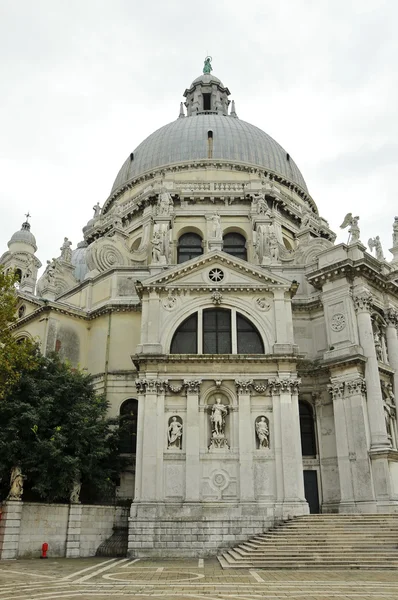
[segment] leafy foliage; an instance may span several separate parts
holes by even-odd
[[[96,395],[90,376],[72,368],[61,361],[55,353],[49,357],[38,356],[36,368],[28,371],[23,371],[17,383],[8,391],[0,405],[0,472],[2,479],[2,496],[6,495],[10,471],[13,466],[19,465],[26,478],[25,488],[46,501],[67,501],[74,482],[81,481],[84,501],[92,501],[99,496],[109,496],[114,490],[114,482],[124,466],[119,454],[119,444],[123,429],[118,427],[118,423],[106,417],[108,405],[104,398]]]
[[[37,349],[35,343],[28,339],[22,342],[15,339],[8,326],[16,320],[16,309],[18,301],[14,285],[17,280],[13,273],[7,275],[0,271],[0,402],[9,389],[17,382],[23,370],[26,371],[32,369],[36,365]]]

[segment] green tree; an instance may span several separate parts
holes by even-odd
[[[108,405],[104,398],[95,393],[91,377],[60,361],[59,357],[55,354],[49,357],[38,356],[36,368],[22,373],[17,383],[8,391],[0,405],[0,466],[3,499],[8,488],[10,472],[13,467],[19,466],[26,478],[25,489],[47,501],[68,501],[74,482],[81,481],[83,501],[91,501],[109,495],[114,491],[114,482],[125,465],[119,453],[119,443],[122,432],[117,422],[107,417]]]
[[[16,309],[18,301],[15,286],[17,279],[13,273],[5,275],[0,269],[0,403],[7,392],[18,380],[21,375],[22,371],[27,371],[35,366],[36,362],[37,350],[35,343],[28,339],[22,342],[15,339],[9,327],[16,319]]]

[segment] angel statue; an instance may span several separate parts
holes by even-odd
[[[359,216],[353,216],[352,213],[348,213],[345,217],[343,222],[344,223],[339,227],[343,229],[350,225],[349,232],[348,244],[352,244],[360,241],[359,238],[360,234],[360,230],[358,224]]]
[[[368,245],[371,252],[374,248],[375,250],[377,260],[382,261],[386,260],[385,259],[382,248],[381,243],[379,236],[374,237],[376,238],[370,238],[368,241]]]

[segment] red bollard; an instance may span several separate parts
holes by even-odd
[[[40,558],[43,559],[47,559],[48,543],[43,543],[42,546],[42,552]]]

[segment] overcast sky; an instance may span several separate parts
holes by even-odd
[[[365,244],[370,236],[380,235],[386,256],[390,259],[392,223],[398,211],[396,183],[398,174],[398,2],[394,0],[244,0],[187,2],[156,0],[0,0],[0,256],[7,248],[7,241],[20,226],[27,211],[31,212],[31,224],[39,249],[37,253],[42,262],[57,255],[65,235],[76,245],[82,238],[81,229],[93,215],[92,206],[106,200],[118,171],[128,154],[155,129],[177,118],[183,91],[202,71],[204,56],[212,55],[214,72],[229,88],[239,117],[256,125],[275,138],[296,161],[321,214],[338,234],[337,241],[347,241],[347,232],[338,229],[347,211],[360,215],[361,239]]]

